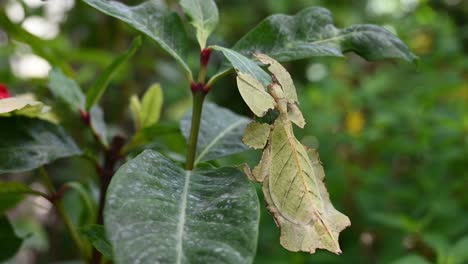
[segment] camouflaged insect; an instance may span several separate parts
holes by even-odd
[[[260,117],[264,116],[267,111],[274,108],[279,112],[279,116],[272,125],[253,122],[247,127],[243,140],[246,145],[256,149],[263,149],[263,155],[258,165],[252,170],[245,164],[244,170],[249,179],[263,184],[263,191],[267,206],[281,230],[280,242],[282,246],[291,251],[304,251],[312,253],[318,248],[328,250],[337,254],[341,253],[338,241],[339,233],[351,224],[349,218],[335,209],[331,203],[324,182],[324,171],[317,152],[301,144],[295,137],[292,123],[303,129],[305,121],[299,108],[296,91],[291,76],[281,64],[264,54],[254,55],[262,64],[267,65],[268,69],[272,75],[273,82],[266,88],[251,75],[244,73],[238,73],[237,80],[239,90],[246,103],[255,114]]]

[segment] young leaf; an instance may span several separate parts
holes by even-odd
[[[269,75],[260,67],[254,62],[248,58],[247,59],[248,54],[245,56],[231,49],[226,48],[219,46],[209,46],[213,49],[222,52],[223,54],[228,60],[236,70],[238,72],[245,73],[249,74],[257,79],[262,84],[266,86],[271,83],[271,79]],[[229,71],[229,68],[223,72],[216,74],[219,75],[224,74],[224,72]],[[216,76],[212,77],[216,79]]]
[[[94,225],[89,225],[82,227],[79,229],[80,233],[84,235],[99,252],[109,260],[112,260],[113,258],[112,246],[109,241],[106,237],[104,227],[101,225],[92,224]]]
[[[17,236],[11,224],[6,216],[2,215],[0,218],[0,241],[3,241],[0,244],[0,262],[6,261],[14,257],[17,252],[20,248],[22,243],[22,239]]]
[[[137,95],[132,95],[130,98],[130,108],[134,122],[135,130],[140,130],[142,126],[141,115],[141,104],[140,100]]]
[[[106,233],[113,246],[115,263],[229,263],[236,264],[251,263],[255,254],[259,219],[259,205],[255,190],[237,169],[231,168],[183,170],[181,167],[154,151],[146,150],[140,155],[124,164],[114,176],[108,190],[104,214]]]
[[[218,23],[219,18],[218,11],[216,4],[213,0],[181,0],[180,3],[185,13],[190,16],[192,25],[195,27],[196,31],[197,39],[200,45],[200,48],[203,49],[206,47],[206,42],[209,36],[212,32]]]
[[[211,103],[205,103],[203,109],[197,147],[197,157],[195,163],[196,164],[202,161],[207,161],[245,151],[247,148],[241,141],[242,136],[246,127],[249,122],[249,119],[238,115],[228,110]],[[190,132],[191,122],[191,112],[189,112],[181,119],[180,126],[183,136],[188,140]]]
[[[90,111],[91,107],[98,103],[105,91],[110,81],[118,71],[124,63],[128,61],[140,47],[142,42],[141,36],[137,36],[132,43],[129,49],[119,56],[102,72],[97,80],[93,84],[86,94],[86,111]]]
[[[237,78],[237,83],[239,91],[242,97],[253,113],[257,116],[261,117],[265,115],[269,109],[273,109],[275,104],[273,97],[265,91],[265,89],[261,83],[251,75],[239,72]]]
[[[67,77],[61,70],[55,68],[50,71],[49,76],[49,84],[48,86],[53,95],[57,98],[65,102],[69,106],[72,111],[77,112],[85,109],[85,104],[86,98],[79,86],[74,80]]]
[[[187,36],[182,22],[178,14],[169,9],[163,0],[150,0],[136,6],[128,6],[122,3],[116,1],[100,0],[82,0],[91,6],[106,14],[121,20],[141,32],[152,38],[182,66],[189,76],[192,76],[190,69],[185,62],[185,55],[188,49],[189,40]]]
[[[0,173],[28,171],[61,158],[77,155],[81,153],[75,143],[65,132],[61,127],[43,120],[19,117],[0,118],[0,139],[1,137],[0,146]]]
[[[281,230],[280,243],[287,249],[293,251],[306,251],[312,253],[318,248],[326,249],[332,252],[341,253],[338,241],[339,233],[350,224],[349,218],[337,211],[331,203],[323,181],[324,177],[323,168],[316,152],[312,150],[308,150],[294,137],[292,123],[296,123],[301,127],[305,124],[301,113],[293,96],[296,92],[293,84],[284,68],[278,66],[277,62],[263,54],[256,55],[263,62],[267,62],[272,70],[274,82],[269,86],[269,91],[275,101],[275,108],[279,111],[279,116],[274,123],[271,130],[261,129],[251,129],[246,131],[245,138],[257,138],[262,139],[262,144],[250,144],[256,147],[262,147],[265,137],[269,138],[261,160],[252,173],[246,165],[244,170],[249,179],[263,183],[263,193],[269,209]]]
[[[414,61],[416,57],[400,39],[384,28],[372,25],[356,25],[343,29],[339,29],[334,26],[332,15],[326,8],[312,7],[301,11],[293,16],[278,14],[268,17],[243,37],[234,45],[233,49],[245,55],[255,52],[265,53],[279,61],[291,61],[316,56],[343,56],[343,52],[352,51],[369,60],[375,60],[389,58],[394,58]]]
[[[154,84],[148,89],[142,99],[140,116],[142,128],[149,127],[155,124],[159,121],[163,100],[163,92],[159,84]]]
[[[0,182],[0,214],[4,214],[6,210],[14,207],[25,198],[25,195],[29,194],[40,195],[44,195],[39,192],[32,189],[28,186],[18,182]]]

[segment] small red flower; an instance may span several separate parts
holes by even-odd
[[[6,85],[5,85],[1,83],[0,84],[0,99],[8,98],[12,96],[11,95]]]

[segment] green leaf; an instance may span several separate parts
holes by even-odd
[[[99,77],[93,84],[86,94],[86,111],[90,111],[91,107],[98,103],[105,91],[110,81],[115,75],[124,63],[128,61],[140,47],[142,42],[141,36],[137,36],[139,37],[135,38],[128,50],[127,50],[122,54],[117,57],[100,75]]]
[[[211,160],[241,152],[247,149],[241,140],[245,129],[250,120],[237,114],[236,114],[229,110],[208,102],[204,104],[202,114],[199,134],[197,146],[197,157],[195,163],[196,164],[202,161],[206,161]],[[192,112],[188,112],[182,119],[180,123],[181,130],[184,137],[188,140],[190,134],[191,120]]]
[[[263,69],[250,59],[243,55],[231,49],[226,48],[219,46],[209,46],[213,49],[222,52],[223,54],[228,60],[236,70],[238,72],[250,74],[252,76],[253,76],[265,86],[271,83],[271,78]],[[215,75],[221,75],[230,70],[225,68],[225,70]],[[216,79],[216,76],[212,77]]]
[[[200,45],[201,50],[205,48],[207,39],[217,25],[219,20],[218,9],[215,2],[212,0],[181,0],[180,3],[185,12],[190,16],[192,25],[195,27],[196,31],[197,39]]]
[[[189,40],[187,36],[182,22],[178,14],[169,9],[163,0],[150,0],[136,6],[128,6],[122,3],[116,1],[98,0],[82,0],[91,6],[106,14],[114,17],[123,21],[137,30],[147,35],[157,42],[161,47],[177,60],[191,78],[192,74],[188,66],[185,62],[185,55],[188,49]]]
[[[43,194],[30,188],[30,187],[24,184],[17,182],[4,182],[0,181],[0,214],[4,214],[7,210],[14,207],[25,198],[25,195],[30,194],[39,195],[43,195]]]
[[[0,262],[5,261],[14,257],[17,252],[20,248],[22,243],[22,239],[17,236],[11,224],[6,216],[0,216],[0,241],[3,241],[0,244]]]
[[[61,127],[46,121],[38,119],[33,119],[19,116],[15,117],[0,118],[0,139],[0,173],[28,171],[49,163],[57,159],[81,154],[81,152],[74,142],[65,132]]]
[[[431,263],[423,258],[423,257],[416,255],[412,254],[414,255],[408,255],[391,262],[391,264],[429,264]]]
[[[92,224],[94,225],[89,225],[82,227],[79,229],[80,233],[84,235],[99,252],[109,260],[113,259],[112,245],[106,237],[104,227],[101,225]]]
[[[459,264],[466,263],[468,260],[468,250],[467,252],[468,246],[468,236],[464,236],[455,243],[449,250],[447,263]]]
[[[163,92],[159,84],[153,84],[146,92],[142,99],[140,116],[142,128],[149,127],[155,124],[159,121],[163,100]]]
[[[104,114],[101,108],[97,105],[96,105],[92,107],[90,113],[89,111],[90,117],[90,122],[91,128],[98,139],[104,146],[108,146],[107,134],[107,130],[106,125],[104,119]]]
[[[279,61],[289,61],[318,56],[343,56],[343,52],[352,51],[369,60],[375,60],[389,58],[395,58],[413,61],[417,58],[400,39],[384,28],[373,25],[355,25],[342,29],[335,28],[331,12],[326,9],[318,7],[312,7],[303,10],[293,16],[277,14],[268,17],[243,37],[234,45],[233,49],[245,55],[249,55],[255,52],[265,53]]]
[[[142,125],[141,124],[141,103],[137,95],[132,95],[130,98],[130,105],[129,105],[134,121],[135,130],[138,131],[140,130]]]
[[[74,80],[67,77],[60,69],[55,68],[50,71],[49,76],[49,84],[48,86],[53,95],[64,102],[69,106],[72,111],[77,112],[85,109],[85,103],[86,99],[78,84]]]
[[[259,220],[259,205],[255,190],[240,172],[233,168],[205,169],[196,169],[192,171],[186,171],[157,152],[148,150],[123,165],[114,176],[108,190],[104,215],[106,233],[113,246],[114,258],[116,263],[229,263],[237,264],[251,263],[255,254]]]

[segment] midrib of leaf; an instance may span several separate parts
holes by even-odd
[[[287,117],[282,117],[283,129],[284,127],[287,137],[288,141],[292,149],[292,152],[298,169],[298,173],[300,174],[303,184],[306,189],[305,195],[309,195],[312,200],[312,195],[309,187],[305,179],[308,175],[304,175],[303,167],[299,159],[295,141],[295,137],[291,133],[292,129],[290,121]],[[330,229],[314,207],[314,212],[317,217],[325,228],[328,234],[335,243],[336,248],[340,248],[337,241],[331,232]],[[320,204],[323,204],[323,200],[319,190],[315,175],[312,178],[314,182],[317,189],[317,195],[320,200]],[[289,218],[282,214],[280,209],[278,210],[280,214],[284,217],[289,220]],[[314,173],[313,167],[311,169],[312,173]]]
[[[184,188],[182,193],[180,209],[179,210],[179,216],[177,228],[176,239],[177,244],[176,245],[176,263],[179,264],[181,263],[183,254],[183,241],[184,229],[186,218],[186,213],[187,201],[190,179],[191,179],[192,171],[186,171],[185,178]]]
[[[195,164],[199,163],[201,160],[216,143],[228,133],[244,122],[244,120],[239,120],[228,127],[222,132],[217,135],[203,150],[199,155],[195,161]]]

